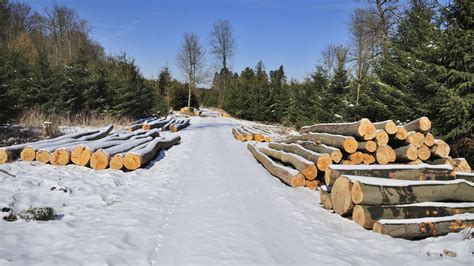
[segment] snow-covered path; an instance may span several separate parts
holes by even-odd
[[[111,170],[96,172],[90,169],[73,166],[61,167],[47,166],[36,163],[19,162],[0,166],[0,207],[9,206],[19,209],[35,206],[52,206],[63,216],[62,220],[50,222],[0,222],[0,264],[62,264],[124,264],[135,265],[160,264],[308,264],[381,264],[458,263],[473,264],[472,240],[462,240],[461,233],[420,241],[410,241],[394,239],[364,230],[354,223],[330,213],[319,206],[319,193],[302,188],[289,188],[270,175],[257,163],[246,149],[245,144],[234,140],[230,129],[237,124],[236,120],[217,118],[193,118],[191,127],[179,132],[183,143],[167,151],[148,167],[131,173],[124,173]],[[438,256],[444,249],[457,252],[456,258]],[[66,186],[68,193],[51,190],[53,186]]]

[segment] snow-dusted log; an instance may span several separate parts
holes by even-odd
[[[389,140],[389,136],[386,131],[382,130],[377,130],[377,132],[375,138],[375,139],[377,146],[384,146],[388,144]]]
[[[457,172],[455,172],[455,175],[456,179],[461,179],[466,180],[472,182],[474,182],[474,173]]]
[[[342,177],[337,178],[332,187],[331,192],[331,201],[333,209],[338,215],[344,216],[351,215],[354,206],[353,202],[351,198],[351,192],[353,184],[351,180],[344,176],[340,176]]]
[[[253,135],[253,139],[256,141],[261,142],[265,141],[265,136],[261,133],[257,131],[252,128],[246,126],[242,126],[242,130],[243,129]]]
[[[442,140],[435,140],[435,142],[434,144],[430,149],[433,160],[435,158],[445,158],[448,156],[449,156],[450,151],[450,147],[447,143]]]
[[[376,162],[376,159],[374,155],[366,153],[364,153],[364,155],[363,164],[368,165],[372,164]]]
[[[159,129],[160,128],[167,124],[170,120],[172,118],[163,118],[149,122],[145,122],[142,127],[143,130],[149,130],[157,128]]]
[[[434,136],[431,133],[427,133],[424,138],[424,143],[426,146],[431,147],[435,144],[435,140]]]
[[[273,138],[272,136],[273,134],[269,131],[265,129],[254,126],[251,127],[251,128],[256,131],[263,135],[265,143],[266,142],[271,142]]]
[[[376,142],[372,141],[366,141],[364,142],[358,142],[358,150],[365,152],[367,152],[372,153],[376,151],[377,147],[377,146]]]
[[[378,163],[381,165],[385,165],[389,163],[397,161],[396,160],[396,154],[394,150],[390,146],[386,145],[387,146],[382,146],[377,148],[375,156],[376,156],[377,163]]]
[[[471,168],[471,167],[465,158],[457,158],[453,159],[453,166],[455,171],[460,172],[470,173],[472,169]]]
[[[305,180],[305,187],[307,187],[307,188],[312,190],[316,190],[319,184],[319,181],[317,180]]]
[[[300,133],[302,134],[310,132],[326,133],[331,134],[350,136],[365,140],[369,140],[373,139],[376,135],[376,130],[374,126],[369,119],[364,118],[359,121],[350,123],[331,123],[317,124],[300,128]]]
[[[338,163],[342,160],[343,155],[340,149],[323,144],[316,144],[315,142],[309,141],[298,141],[297,144],[299,144],[303,147],[309,150],[322,154],[329,154],[333,162]]]
[[[345,175],[362,176],[375,176],[379,178],[385,178],[399,180],[455,180],[453,169],[450,165],[430,165],[426,164],[418,165],[399,165],[391,164],[389,165],[356,165],[350,166],[334,165],[330,165],[325,172],[324,180],[327,185],[332,185],[338,177]]]
[[[385,220],[380,220],[373,225],[373,231],[382,234],[397,238],[414,239],[419,239],[445,235],[449,233],[458,232],[470,227],[474,227],[474,214],[468,213],[470,214],[461,214],[444,217],[432,217],[426,218],[399,220],[401,219]]]
[[[251,134],[251,133],[247,131],[242,128],[236,128],[236,129],[240,134],[244,136],[246,141],[252,141],[253,139],[253,134]]]
[[[178,122],[180,123],[175,123],[171,125],[170,124],[170,129],[172,132],[176,132],[189,126],[190,124],[190,119],[183,119]]]
[[[384,206],[356,205],[353,210],[352,219],[358,224],[367,229],[372,229],[373,224],[377,221],[383,219],[408,219],[430,217],[436,217],[451,216],[456,214],[469,213],[474,213],[474,203],[434,203],[412,204],[406,205]]]
[[[418,158],[418,150],[414,145],[410,144],[409,145],[400,147],[395,149],[396,159],[397,162],[407,162],[415,160]]]
[[[408,123],[403,126],[408,132],[413,131],[421,132],[425,132],[431,129],[431,121],[426,117],[421,117]]]
[[[147,144],[144,148],[127,152],[123,159],[123,165],[129,170],[135,170],[145,165],[153,159],[158,152],[162,149],[167,149],[174,145],[178,144],[182,138],[178,135],[167,138],[156,138],[152,141]]]
[[[117,153],[119,154],[115,154],[111,159],[109,163],[110,168],[116,170],[120,170],[122,169],[124,165],[124,161],[123,160],[126,153]],[[141,149],[147,146],[148,144],[149,143],[144,143],[134,148],[127,152],[133,152]]]
[[[397,181],[378,178],[354,176],[345,176],[353,180],[354,184],[352,188],[352,200],[355,204],[370,205],[391,205],[406,204],[424,202],[438,202],[445,201],[470,202],[474,201],[474,184],[470,182],[461,179],[457,180],[443,181],[415,181],[397,180]]]
[[[332,210],[333,209],[331,199],[331,194],[330,189],[329,189],[325,186],[321,186],[320,191],[320,203],[324,209]]]
[[[247,148],[253,155],[256,159],[258,161],[266,168],[268,172],[277,177],[283,182],[288,185],[292,187],[300,187],[305,185],[305,179],[304,175],[297,171],[293,169],[279,164],[275,162],[266,155],[258,150],[252,143],[247,143]]]
[[[273,149],[291,153],[296,154],[314,163],[320,171],[325,171],[332,161],[329,155],[327,154],[316,153],[316,152],[309,150],[297,144],[289,144],[270,142],[269,147]]]
[[[161,127],[161,131],[164,131],[169,130],[171,125],[180,121],[175,119],[176,118],[171,118],[168,123],[167,123],[163,126]]]
[[[378,129],[385,130],[388,134],[393,135],[397,133],[397,127],[395,123],[391,120],[385,120],[387,121],[375,122],[373,124],[377,130]]]
[[[116,154],[126,152],[144,143],[150,142],[154,138],[150,137],[146,137],[148,138],[144,138],[127,141],[115,146],[110,147],[105,149],[100,149],[94,152],[90,158],[90,166],[95,170],[101,170],[105,169],[109,166],[110,158]]]
[[[232,133],[235,139],[239,141],[243,141],[242,142],[246,140],[244,135],[240,133],[239,132],[236,128],[232,128]]]
[[[270,157],[278,160],[284,163],[292,165],[295,169],[302,173],[306,179],[310,180],[314,180],[317,175],[317,167],[313,162],[306,159],[298,155],[282,151],[277,150],[263,146],[259,146],[259,151]]]
[[[431,152],[428,146],[424,144],[423,143],[422,147],[418,148],[418,159],[424,161],[428,160],[431,156]]]

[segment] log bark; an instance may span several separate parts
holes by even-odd
[[[377,122],[373,123],[376,129],[378,129],[385,130],[388,134],[393,135],[397,133],[397,129],[398,129],[395,123],[391,120],[387,120],[385,121]]]
[[[246,140],[244,135],[240,134],[236,128],[232,128],[232,133],[235,139],[242,142]]]
[[[331,199],[331,194],[327,189],[323,189],[321,186],[320,193],[320,203],[324,209],[331,210],[333,209]]]
[[[298,155],[269,148],[265,147],[258,147],[259,151],[265,154],[270,157],[278,160],[284,163],[292,165],[293,167],[304,175],[306,179],[310,180],[314,180],[317,175],[317,169],[314,163]]]
[[[389,140],[389,135],[383,130],[377,130],[377,132],[375,138],[377,146],[384,146],[388,144]]]
[[[464,180],[440,181],[404,181],[407,184],[393,185],[370,183],[366,181],[372,178],[365,177],[364,181],[359,180],[355,181],[352,190],[352,200],[355,204],[370,205],[383,205],[406,204],[424,202],[438,202],[445,201],[470,202],[474,201],[474,184]]]
[[[454,171],[461,172],[470,173],[472,169],[471,168],[471,167],[465,158],[455,158],[454,160],[453,158],[453,163]]]
[[[470,214],[460,214],[462,215],[457,215],[445,217],[439,218],[428,218],[404,220],[383,220],[374,224],[373,231],[379,233],[391,236],[396,238],[415,239],[419,239],[445,235],[449,233],[458,232],[470,227],[474,227],[474,215]]]
[[[457,172],[455,172],[455,175],[456,179],[462,179],[467,181],[474,182],[474,173]]]
[[[182,138],[179,136],[175,136],[170,138],[156,138],[152,141],[148,143],[145,147],[141,149],[125,153],[127,154],[123,158],[123,165],[129,170],[135,170],[145,165],[151,161],[159,151],[163,149],[167,149],[174,145],[178,144]]]
[[[431,160],[430,158],[429,162],[428,160],[429,164],[438,165],[444,164],[448,164],[454,167],[454,162],[452,157],[451,156],[447,156],[444,158],[440,158]],[[430,150],[431,152],[431,149]]]
[[[322,154],[329,154],[333,162],[338,163],[342,160],[343,155],[341,151],[337,148],[332,147],[324,144],[317,144],[313,142],[309,141],[298,141],[297,144],[299,144],[303,147],[309,150]]]
[[[384,178],[399,180],[442,180],[446,181],[455,179],[454,173],[452,167],[448,166],[440,166],[438,165],[434,166],[426,164],[422,166],[402,165],[390,165],[382,166],[378,165],[364,166],[361,165],[357,166],[348,166],[330,165],[325,172],[324,180],[326,185],[331,186],[338,177],[346,175],[361,176]]]
[[[309,126],[302,127],[300,130],[300,134],[312,132],[324,133],[340,135],[351,136],[361,139],[366,140],[370,140],[374,138],[376,134],[376,130],[373,124],[368,119],[364,118],[359,121],[351,123],[333,123],[317,124]]]
[[[410,145],[400,147],[394,150],[396,155],[396,161],[399,162],[407,162],[415,160],[418,158],[418,150],[414,145],[410,144]]]
[[[328,154],[322,154],[314,152],[303,147],[297,144],[288,144],[271,142],[267,145],[273,149],[291,153],[298,155],[314,163],[320,171],[325,171],[332,161]]]
[[[431,153],[429,147],[424,144],[423,145],[423,146],[419,148],[418,149],[418,159],[423,160],[421,161],[425,161],[427,160],[431,157]]]
[[[311,141],[319,144],[323,144],[341,149],[348,153],[353,153],[358,149],[358,144],[356,140],[352,137],[345,136],[341,135],[336,135],[324,133],[309,133],[300,136],[300,140]]]
[[[161,127],[161,131],[163,131],[170,130],[170,126],[174,123],[178,122],[175,118],[171,118],[168,123],[167,123],[163,126]]]
[[[358,224],[367,229],[371,229],[376,221],[383,219],[409,219],[429,217],[436,217],[451,216],[456,214],[469,213],[474,213],[474,204],[471,205],[463,203],[458,204],[454,203],[444,205],[442,204],[433,204],[433,207],[426,204],[421,206],[409,205],[383,206],[357,205],[353,209],[352,219]]]
[[[372,164],[376,162],[376,159],[374,155],[365,153],[364,155],[363,164],[368,165]]]
[[[167,124],[170,120],[172,118],[164,118],[156,120],[149,122],[145,122],[142,127],[143,130],[149,130],[157,128],[160,128]]]
[[[307,189],[316,190],[318,188],[319,182],[318,180],[305,180],[305,187],[309,188]]]
[[[416,159],[418,160],[411,161],[406,164],[410,165],[418,165],[423,163],[424,162],[420,159]]]
[[[365,152],[372,153],[376,151],[377,147],[377,146],[376,142],[372,141],[368,141],[364,142],[358,142],[358,150]]]
[[[425,132],[431,129],[431,121],[426,117],[421,117],[408,123],[403,126],[407,131],[414,131],[421,132]]]
[[[352,214],[352,210],[354,206],[353,202],[351,198],[351,192],[353,184],[351,180],[343,176],[341,176],[335,181],[332,187],[331,192],[331,199],[333,210],[338,214],[342,216],[349,216]]]
[[[379,164],[384,165],[389,164],[387,163],[395,162],[396,158],[396,154],[395,152],[390,146],[386,145],[387,146],[382,146],[377,148],[376,153],[376,159]]]
[[[435,140],[434,136],[430,133],[427,133],[425,136],[424,140],[424,144],[429,147],[431,147],[435,144]]]
[[[300,187],[305,185],[305,179],[303,175],[299,172],[293,169],[276,163],[266,155],[258,150],[252,143],[248,143],[246,148],[250,151],[257,161],[261,163],[268,172],[278,178],[283,182],[288,185],[292,187]]]
[[[184,119],[179,122],[181,123],[171,125],[170,128],[172,132],[176,132],[185,128],[189,126],[190,122],[190,119]]]
[[[435,143],[430,149],[432,156],[433,160],[435,158],[445,158],[448,156],[449,156],[450,151],[450,147],[447,143],[442,140],[435,140]]]

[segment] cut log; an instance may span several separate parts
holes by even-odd
[[[243,141],[242,142],[246,140],[244,135],[240,134],[236,128],[232,128],[232,133],[235,139],[239,141]]]
[[[355,165],[355,163],[350,160],[342,160],[341,163],[343,165]]]
[[[414,145],[410,144],[410,145],[400,147],[394,150],[396,155],[396,161],[399,162],[407,162],[415,160],[418,158],[418,150]]]
[[[348,156],[348,161],[349,159],[352,163],[353,164],[357,165],[362,163],[364,159],[364,153],[358,151],[354,153],[353,153]]]
[[[368,165],[372,164],[376,162],[376,159],[374,155],[366,153],[364,153],[364,155],[363,164]]]
[[[309,141],[298,141],[297,143],[309,150],[322,154],[329,154],[333,162],[338,163],[342,160],[342,156],[343,156],[342,152],[337,148],[332,147],[324,144],[317,144],[313,142]]]
[[[332,210],[333,209],[331,199],[331,193],[327,190],[329,189],[324,188],[322,188],[326,186],[322,186],[320,190],[320,202],[323,208],[328,210]]]
[[[175,123],[178,122],[175,118],[171,118],[168,123],[167,123],[163,126],[161,127],[161,131],[163,131],[170,130],[170,126]]]
[[[408,131],[403,127],[397,127],[397,132],[393,137],[394,140],[398,140],[399,141],[404,140],[406,139],[408,135]]]
[[[377,122],[373,123],[376,129],[378,129],[385,130],[388,134],[393,135],[397,133],[397,129],[398,129],[395,123],[391,120],[385,120],[387,121]]]
[[[123,168],[124,164],[124,155],[125,157],[126,153],[118,153],[112,157],[109,164],[110,164],[110,168],[116,170],[120,170]],[[148,145],[148,143],[144,143],[130,150],[129,152],[132,152],[137,151],[144,148]]]
[[[258,150],[253,144],[249,143],[247,145],[247,149],[251,152],[258,162],[260,162],[269,173],[279,178],[283,182],[288,185],[292,187],[300,187],[305,185],[305,179],[303,175],[299,172],[293,169],[276,163],[266,155]]]
[[[392,164],[390,165],[358,165],[352,166],[330,165],[325,172],[324,180],[326,185],[332,185],[338,177],[345,175],[362,176],[375,176],[380,178],[384,178],[400,180],[455,180],[453,169],[450,165],[430,165],[426,164],[420,165],[396,165]]]
[[[452,166],[454,166],[454,162],[452,157],[450,156],[446,156],[445,158],[441,158],[435,159],[429,161],[428,160],[429,164],[437,165],[444,164],[448,164]],[[431,152],[431,149],[430,150]]]
[[[190,125],[190,119],[184,119],[179,122],[181,123],[176,124],[172,124],[170,127],[170,128],[172,132],[176,132],[185,128]]]
[[[467,181],[474,182],[474,173],[470,172],[472,173],[460,172],[455,172],[455,175],[456,179],[462,179]]]
[[[411,161],[406,164],[410,165],[418,165],[423,163],[424,162],[420,159],[416,159],[418,160]]]
[[[332,162],[331,157],[327,154],[321,154],[307,149],[297,144],[288,144],[271,142],[267,145],[273,149],[291,153],[296,154],[314,163],[320,171],[325,171]]]
[[[418,132],[410,131],[412,132],[408,132],[408,135],[406,140],[407,142],[408,143],[413,145],[417,148],[419,148],[423,146],[424,142],[424,136],[422,133]]]
[[[310,180],[314,180],[317,175],[317,169],[314,163],[298,155],[290,153],[277,150],[262,146],[257,149],[261,152],[272,158],[276,159],[286,164],[292,165],[293,167],[304,175],[306,179]]]
[[[337,178],[332,187],[331,192],[331,199],[333,210],[338,214],[342,216],[350,216],[352,212],[354,205],[351,198],[351,191],[353,186],[352,181],[344,176],[340,176],[342,177]]]
[[[252,128],[244,126],[242,126],[243,129],[252,134],[255,141],[261,142],[265,141],[265,138],[263,134],[259,132]]]
[[[379,233],[397,238],[414,239],[418,239],[445,235],[449,233],[458,232],[470,227],[474,227],[474,214],[459,214],[453,216],[415,219],[399,220],[398,219],[392,220],[381,220],[373,225],[373,231]]]
[[[471,167],[465,158],[454,158],[453,161],[454,171],[461,172],[470,173],[472,169],[471,168]]]
[[[241,128],[236,128],[238,132],[244,136],[247,142],[248,141],[252,141],[253,139],[253,134],[252,134],[249,132]]]
[[[377,147],[377,146],[376,142],[372,141],[367,141],[365,142],[358,142],[358,150],[365,152],[367,152],[372,153],[376,151]]]
[[[367,229],[371,229],[376,221],[383,219],[409,219],[429,217],[440,217],[466,213],[474,213],[474,203],[432,203],[427,203],[429,204],[415,205],[376,206],[362,205],[356,205],[353,210],[352,219],[358,224]]]
[[[317,180],[305,180],[305,187],[307,187],[307,188],[312,190],[316,190],[319,184],[319,181]]]
[[[377,130],[377,132],[375,138],[377,146],[384,146],[388,144],[389,140],[389,135],[383,130]]]
[[[356,140],[352,137],[345,136],[341,135],[335,135],[324,133],[310,133],[301,135],[302,139],[300,140],[314,141],[312,142],[323,144],[341,149],[348,153],[353,153],[358,149],[358,144]]]
[[[431,121],[426,117],[421,117],[408,123],[403,126],[407,131],[414,131],[421,132],[425,132],[431,129]]]
[[[149,130],[157,128],[159,129],[160,128],[167,124],[170,120],[172,118],[163,118],[161,119],[156,120],[149,122],[145,122],[142,127],[143,130]]]
[[[127,152],[123,159],[123,165],[129,170],[135,170],[143,166],[152,160],[159,151],[163,149],[167,149],[174,145],[178,144],[182,138],[179,136],[175,136],[170,138],[157,138],[149,143],[144,148],[130,152]]]
[[[435,144],[435,140],[434,136],[431,133],[427,133],[424,138],[424,143],[426,146],[431,147]]]
[[[395,162],[396,158],[396,154],[395,152],[390,146],[386,145],[387,146],[382,146],[377,148],[376,153],[376,159],[379,164],[384,165],[389,164],[387,163]]]
[[[432,158],[445,158],[448,156],[449,156],[450,151],[450,147],[447,143],[442,140],[435,140],[435,143],[430,149],[432,156]]]
[[[138,139],[128,141],[118,145],[110,147],[106,149],[100,149],[94,152],[90,158],[90,166],[95,170],[102,170],[106,169],[109,165],[110,159],[116,154],[126,152],[141,144],[150,142],[154,138],[150,137]]]
[[[364,118],[359,121],[351,123],[333,123],[317,124],[309,126],[302,127],[300,130],[300,134],[312,132],[324,133],[340,135],[351,136],[365,140],[369,140],[373,139],[376,135],[376,130],[373,124],[368,119]]]
[[[252,126],[252,129],[263,135],[265,143],[266,142],[271,142],[273,138],[272,135],[273,135],[270,131],[254,126]]]
[[[424,202],[438,202],[445,201],[470,202],[474,201],[474,184],[461,179],[448,181],[408,181],[400,180],[396,181],[377,178],[365,177],[345,176],[353,179],[354,184],[352,190],[352,200],[355,204],[370,205],[385,205],[406,204]]]
[[[431,153],[429,147],[427,145],[423,144],[423,146],[419,148],[418,149],[418,159],[423,160],[421,161],[425,161],[427,160],[431,157]]]

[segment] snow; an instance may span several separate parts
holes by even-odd
[[[457,214],[452,216],[434,217],[417,218],[411,219],[383,219],[378,221],[379,223],[384,224],[407,224],[418,223],[439,222],[457,220],[473,220],[474,222],[474,214],[472,213],[467,213],[463,214]]]
[[[414,180],[399,180],[386,178],[376,177],[355,176],[353,175],[342,175],[348,178],[353,182],[358,181],[365,184],[370,185],[388,186],[395,187],[393,186],[401,187],[405,186],[422,185],[444,185],[453,184],[466,183],[471,186],[474,186],[474,183],[461,179],[443,181],[433,180],[416,181]]]
[[[457,203],[445,202],[422,202],[420,203],[416,203],[400,205],[390,205],[390,207],[409,207],[413,206],[418,207],[416,206],[423,207],[438,207],[457,208],[464,208],[473,207],[474,209],[474,202],[461,202]]]
[[[196,264],[201,265],[286,264],[330,265],[431,264],[472,264],[472,239],[463,240],[461,233],[417,241],[395,239],[363,229],[355,223],[323,209],[319,204],[319,192],[301,188],[290,188],[271,175],[257,162],[246,148],[246,144],[233,139],[231,129],[241,122],[232,119],[192,117],[192,126],[176,133],[182,137],[181,144],[160,153],[157,159],[145,168],[130,172],[109,170],[99,171],[72,165],[62,167],[32,162],[18,162],[0,165],[0,206],[21,210],[31,207],[53,207],[59,216],[58,220],[45,222],[35,221],[0,222],[0,265],[104,265]],[[458,257],[430,256],[426,254],[441,254],[445,248],[456,252]],[[68,188],[66,192],[52,188]]]
[[[451,170],[453,169],[451,165],[447,164],[437,165],[431,165],[424,163],[416,165],[397,164],[381,165],[339,165],[333,164],[329,166],[331,169],[336,170],[381,170],[398,169],[396,170],[402,169],[406,170],[427,169],[446,169]]]

